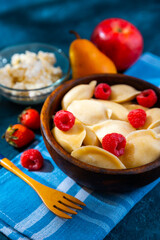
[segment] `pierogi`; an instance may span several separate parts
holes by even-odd
[[[132,168],[144,165],[153,161],[159,157],[160,155],[160,136],[159,136],[152,130],[139,130],[129,134],[126,138],[127,142],[124,155],[120,156],[119,158],[127,168]]]
[[[134,88],[128,85],[124,84],[116,84],[118,85],[113,85],[111,88],[112,92],[111,93],[110,100],[114,102],[120,103],[129,101],[134,99],[140,92],[138,91]]]
[[[112,110],[108,108],[103,104],[100,102],[92,100],[75,100],[68,106],[67,111],[71,112],[74,116],[84,124],[87,125],[92,125],[97,123],[102,122],[110,118],[112,114]]]
[[[98,101],[104,104],[107,108],[112,110],[112,112],[111,119],[118,120],[127,121],[128,110],[120,104],[110,101],[104,100],[96,100],[94,101]]]
[[[97,82],[96,81],[92,81],[88,84],[81,84],[74,87],[69,91],[65,94],[62,100],[62,109],[66,110],[69,105],[70,105],[73,100],[88,99],[90,99],[93,95],[95,87]]]
[[[101,144],[97,136],[94,131],[93,131],[88,127],[84,125],[84,127],[86,131],[86,135],[83,141],[83,145],[87,146],[86,145],[100,146]]]
[[[153,161],[154,161],[160,157],[160,108],[152,107],[154,108],[148,108],[141,106],[135,102],[136,96],[141,92],[130,86],[123,84],[119,84],[111,86],[111,94],[108,100],[97,99],[93,97],[96,85],[96,80],[91,82],[88,84],[81,84],[75,87],[74,87],[65,94],[62,100],[62,108],[72,113],[76,119],[72,128],[65,132],[54,126],[52,130],[52,133],[58,143],[73,157],[81,161],[93,166],[110,169],[120,169],[133,168],[144,165]],[[126,143],[124,154],[118,157],[110,152],[102,148],[103,143],[102,140],[107,134],[111,134],[113,133],[121,134],[125,137]],[[143,109],[146,113],[146,120],[143,126],[137,129],[133,127],[127,117],[130,111],[135,109]]]
[[[94,125],[90,127],[96,134],[101,143],[103,138],[106,134],[109,134],[115,132],[121,134],[126,137],[127,135],[133,131],[137,130],[136,129],[132,127],[129,123],[125,121],[115,120],[108,120],[101,123]]]
[[[84,146],[72,151],[71,156],[72,156],[81,161],[91,165],[104,168],[115,169],[124,169],[126,168],[123,164],[116,156],[105,150],[99,147],[93,146]]]
[[[129,111],[136,109],[142,109],[146,111],[148,110],[148,108],[140,105],[138,104],[137,104],[130,102],[124,102],[126,103],[122,103],[123,108],[124,107]]]
[[[148,127],[148,129],[152,129],[153,130],[159,135],[160,135],[160,120],[158,120],[154,122]]]
[[[153,109],[149,109],[146,111],[147,117],[145,124],[142,128],[145,129],[149,128],[149,126],[153,124],[155,122],[159,120],[160,120],[160,108],[151,108]]]
[[[62,131],[56,127],[55,126],[52,130],[52,132],[57,142],[69,153],[78,148],[82,145],[83,140],[84,140],[86,135],[86,131],[83,125],[77,120],[76,120],[74,125],[70,130],[66,131]]]

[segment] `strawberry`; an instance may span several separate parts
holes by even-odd
[[[18,119],[20,123],[27,127],[31,129],[39,129],[40,127],[40,116],[38,111],[34,109],[30,108],[25,109],[19,116]]]
[[[17,148],[20,148],[26,145],[31,142],[34,138],[35,136],[32,130],[31,130],[24,126],[20,124],[15,124],[14,126],[10,125],[7,129],[5,133],[5,138],[8,143]]]

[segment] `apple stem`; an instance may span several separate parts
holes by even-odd
[[[117,26],[114,30],[116,31],[114,32],[118,32],[121,33],[122,32],[122,28],[118,27]]]
[[[75,35],[77,39],[80,39],[80,35],[75,31],[73,30],[71,30],[68,32]]]

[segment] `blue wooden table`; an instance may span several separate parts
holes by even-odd
[[[35,42],[40,42],[49,43],[63,49],[66,54],[68,54],[69,45],[74,38],[67,32],[71,29],[76,30],[83,38],[90,38],[91,33],[96,25],[102,20],[106,18],[115,17],[123,18],[131,22],[139,28],[144,38],[144,51],[149,51],[160,56],[160,33],[159,29],[160,17],[160,1],[147,1],[143,0],[139,1],[133,0],[128,1],[116,0],[92,0],[88,1],[84,0],[79,1],[69,0],[71,1],[45,0],[7,0],[9,1],[1,0],[0,15],[0,48],[20,43]],[[155,188],[137,204],[131,211],[112,231],[105,239],[108,240],[119,240],[123,239],[132,240],[160,240],[160,212],[160,184]],[[8,125],[16,123],[17,116],[25,107],[9,102],[0,96],[0,135],[2,135]],[[2,138],[0,141],[0,151],[7,157],[12,159],[19,151],[8,145]],[[7,239],[1,233],[0,235],[0,239]],[[40,112],[41,105],[35,106]]]

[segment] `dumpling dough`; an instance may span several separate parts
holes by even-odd
[[[70,105],[72,101],[77,100],[84,99],[88,99],[92,98],[94,91],[95,87],[97,83],[96,81],[92,81],[88,84],[81,84],[72,88],[72,89],[65,94],[62,100],[62,109],[66,110],[69,105]]]
[[[105,105],[100,102],[93,100],[75,100],[68,106],[67,110],[73,113],[74,116],[84,124],[87,125],[91,125],[102,122],[110,118],[112,113],[112,110],[108,109]]]
[[[110,98],[110,100],[118,103],[125,102],[132,100],[141,92],[138,91],[134,88],[128,85],[124,84],[119,84],[111,86],[111,90],[112,90]]]
[[[158,134],[160,135],[160,120],[157,120],[157,121],[151,124],[148,129],[152,129],[153,130]]]
[[[144,107],[138,104],[134,104],[131,102],[125,102],[127,103],[122,103],[123,108],[124,107],[129,111],[136,109],[144,109],[142,110],[146,111],[149,109],[146,107]]]
[[[83,145],[89,145],[100,146],[101,145],[99,140],[96,135],[94,131],[91,130],[91,129],[84,125],[84,127],[86,131],[86,135],[83,142]]]
[[[125,151],[124,155],[120,156],[119,158],[127,168],[132,168],[144,165],[148,163],[152,162],[158,158],[159,156],[160,158],[160,137],[152,130],[141,130],[130,133],[126,138],[127,144],[126,143]]]
[[[68,152],[70,153],[71,152],[75,149],[80,147],[81,146],[84,139],[86,135],[86,133],[85,129],[81,123],[76,119],[74,126],[69,130],[67,131],[62,131],[56,127],[55,126],[52,130],[53,135],[58,143]]]
[[[120,104],[110,101],[104,100],[96,100],[99,101],[102,103],[108,108],[112,110],[112,114],[111,119],[118,120],[122,120],[126,121],[127,120],[128,110]]]
[[[149,109],[146,111],[147,117],[146,121],[143,127],[141,128],[143,129],[147,129],[150,125],[159,120],[160,120],[160,108],[151,108],[153,109]]]
[[[94,146],[83,146],[85,147],[81,147],[75,150],[71,153],[71,156],[81,161],[91,165],[103,168],[112,169],[124,169],[126,168],[123,164],[116,156],[109,152],[101,148]]]
[[[109,120],[102,122],[102,123],[91,126],[90,127],[96,134],[100,141],[101,142],[102,142],[102,138],[107,134],[114,133],[118,133],[124,135],[122,136],[126,136],[133,131],[137,130],[131,126],[128,122],[117,120]]]

